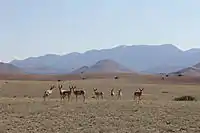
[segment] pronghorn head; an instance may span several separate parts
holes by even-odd
[[[144,89],[145,88],[139,88],[139,90],[141,93]]]
[[[71,85],[73,86],[69,86],[70,91],[71,90],[73,90],[77,87],[75,86]]]
[[[93,88],[94,92],[97,91],[97,88]]]
[[[55,85],[51,85],[50,90],[53,90],[55,87]]]

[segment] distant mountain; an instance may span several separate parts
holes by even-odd
[[[76,69],[80,68],[83,66],[90,66],[99,61],[100,60],[109,59],[117,62],[121,64],[126,67],[138,72],[143,72],[148,71],[149,74],[153,68],[152,72],[154,73],[162,71],[167,71],[172,68],[161,68],[160,66],[173,66],[180,66],[184,68],[190,66],[199,62],[200,60],[200,49],[194,49],[183,51],[171,44],[165,44],[161,45],[144,45],[122,46],[116,47],[111,49],[93,50],[87,51],[84,53],[76,53],[76,52],[64,55],[57,55],[49,54],[44,56],[36,57],[31,57],[24,60],[15,60],[10,63],[26,70],[26,72],[31,73],[43,72],[48,73],[52,73],[52,71],[55,73],[69,73]],[[43,70],[39,69],[39,72],[37,68],[46,68]],[[160,69],[155,70],[158,66]]]
[[[81,69],[78,69],[72,73],[76,72],[83,73],[120,73],[118,72],[125,73],[129,73],[133,72],[133,71],[118,63],[112,60],[106,59],[105,60],[101,60],[96,63],[93,65],[89,67],[85,66],[80,68]]]
[[[85,71],[88,73],[97,73],[95,72],[102,73],[110,73],[121,72],[126,73],[133,72],[133,71],[118,63],[112,60],[106,59],[105,60],[101,60],[97,62],[97,63],[93,65],[88,69]]]
[[[0,74],[22,74],[23,72],[21,69],[11,64],[7,63],[0,62]]]
[[[180,74],[190,76],[200,76],[200,63],[197,63],[197,64],[190,67],[185,68],[171,73],[171,75],[175,75]]]

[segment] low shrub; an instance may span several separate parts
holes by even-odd
[[[172,100],[176,101],[197,101],[197,99],[195,97],[191,96],[180,96],[182,97],[177,97]]]
[[[170,93],[167,91],[162,91],[162,93]]]

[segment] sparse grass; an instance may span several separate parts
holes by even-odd
[[[9,81],[0,91],[0,132],[16,133],[17,132],[27,133],[31,132],[44,133],[64,133],[68,132],[77,133],[135,133],[177,132],[175,133],[187,132],[191,133],[196,132],[200,132],[200,111],[200,102],[178,102],[170,100],[175,96],[180,97],[186,94],[189,96],[193,96],[198,100],[200,97],[200,90],[198,85],[164,84],[151,84],[130,78],[128,79],[121,78],[117,80],[113,80],[113,79],[92,79],[71,81],[79,87],[83,87],[87,92],[86,99],[86,103],[82,103],[81,97],[76,104],[75,99],[73,95],[73,101],[69,103],[66,101],[61,103],[59,97],[59,93],[58,89],[55,89],[52,95],[47,100],[47,102],[43,102],[42,97],[44,90],[48,89],[49,85],[57,82],[41,81]],[[144,87],[144,93],[141,102],[138,104],[132,100],[132,93],[139,87]],[[114,100],[110,98],[110,88],[113,87],[117,90],[121,88],[123,93],[122,100]],[[97,101],[92,98],[93,94],[93,87],[97,87],[99,91],[103,91],[105,95],[104,100]],[[64,88],[68,89],[69,82],[67,80],[64,84]]]

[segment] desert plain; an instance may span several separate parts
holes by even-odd
[[[64,88],[67,90],[70,84],[74,84],[79,88],[83,88],[86,92],[86,99],[85,104],[82,100],[82,96],[78,98],[78,102],[74,101],[76,96],[72,95],[72,101],[68,102],[67,99],[61,103],[58,89],[56,88],[44,103],[42,96],[43,96],[45,90],[49,89],[50,85],[54,84],[58,84],[57,80],[45,80],[33,78],[20,80],[12,80],[8,79],[0,81],[1,85],[0,92],[0,133],[81,133],[173,133],[200,133],[200,82],[199,78],[185,77],[169,77],[164,80],[161,80],[160,76],[145,76],[121,74],[118,79],[114,79],[112,75],[98,76],[100,75],[88,75],[88,78],[84,80],[73,77],[62,77],[60,84],[63,84]],[[137,90],[140,87],[144,88],[141,101],[138,103],[133,100],[133,92]],[[113,87],[116,91],[121,88],[123,94],[121,100],[117,100],[116,97],[111,98],[110,91]],[[173,101],[173,98],[177,97],[187,95],[196,97],[197,101]],[[104,99],[97,100],[93,98],[93,88],[95,87],[100,91],[104,92]]]

